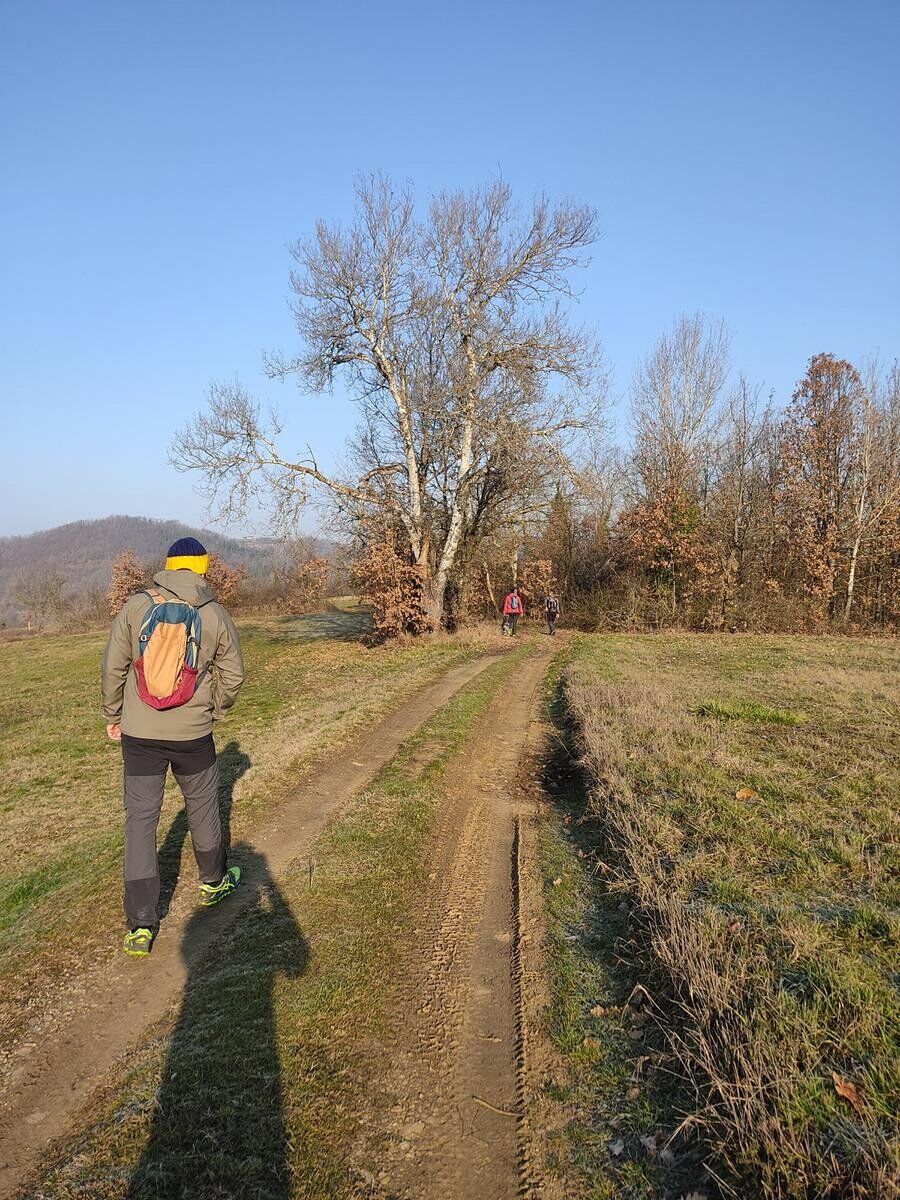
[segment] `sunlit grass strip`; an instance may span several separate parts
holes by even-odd
[[[726,720],[741,720],[771,724],[777,724],[794,726],[804,724],[807,719],[806,715],[786,709],[771,707],[749,699],[741,699],[730,701],[709,701],[698,705],[694,711],[698,716],[719,718]]]

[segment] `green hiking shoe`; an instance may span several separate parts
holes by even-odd
[[[242,878],[242,869],[237,866],[229,866],[219,884],[200,883],[200,905],[205,906],[211,906],[217,904],[235,891]]]
[[[131,956],[140,957],[149,955],[154,938],[154,931],[147,927],[139,927],[128,932],[125,937],[123,947],[125,953]]]

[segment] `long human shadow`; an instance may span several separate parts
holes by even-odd
[[[186,809],[182,807],[170,825],[159,851],[160,889],[159,914],[163,919],[168,911],[178,882],[184,844],[188,835]],[[235,783],[252,765],[250,759],[236,741],[230,741],[217,755],[220,773],[219,800],[222,824],[226,847],[230,845],[230,821]]]
[[[268,1200],[287,1200],[291,1193],[289,1142],[284,1116],[273,990],[279,976],[299,977],[307,966],[308,946],[290,908],[271,875],[265,857],[244,843],[235,846],[232,859],[244,868],[244,879],[234,900],[224,901],[222,910],[197,909],[183,930],[182,951],[189,967],[182,1003],[154,1104],[153,1126],[126,1193],[128,1200],[208,1200],[229,1197],[264,1197]],[[203,922],[213,922],[216,935],[208,949],[198,956],[192,948],[204,934]],[[229,925],[224,909],[241,898],[238,922]]]

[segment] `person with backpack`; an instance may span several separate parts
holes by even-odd
[[[511,636],[515,635],[519,617],[524,615],[524,606],[515,586],[505,598],[503,608],[503,626]]]
[[[560,603],[555,593],[552,590],[546,595],[544,605],[549,634],[551,636],[555,635],[558,620],[561,612]]]
[[[218,800],[219,770],[211,727],[233,704],[245,677],[238,634],[233,622],[205,582],[209,556],[200,542],[189,537],[177,540],[169,549],[164,569],[154,576],[152,586],[130,597],[112,623],[102,665],[102,710],[109,739],[121,742],[124,764],[125,838],[124,873],[127,932],[123,948],[130,956],[147,956],[158,931],[160,883],[156,839],[167,772],[170,766],[182,792],[200,881],[200,905],[212,906],[232,894],[241,881],[241,867],[228,865]]]

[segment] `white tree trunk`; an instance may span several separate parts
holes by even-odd
[[[848,577],[846,601],[844,615],[845,622],[849,621],[851,612],[857,564],[861,540],[861,536],[858,532],[852,549],[849,573]]]
[[[474,429],[474,415],[477,392],[476,381],[477,370],[471,348],[466,341],[466,350],[469,368],[469,390],[460,437],[457,475],[451,508],[451,515],[447,535],[434,578],[433,593],[438,619],[442,618],[444,597],[450,575],[455,565],[462,540],[466,516],[469,509],[469,478],[473,463]]]

